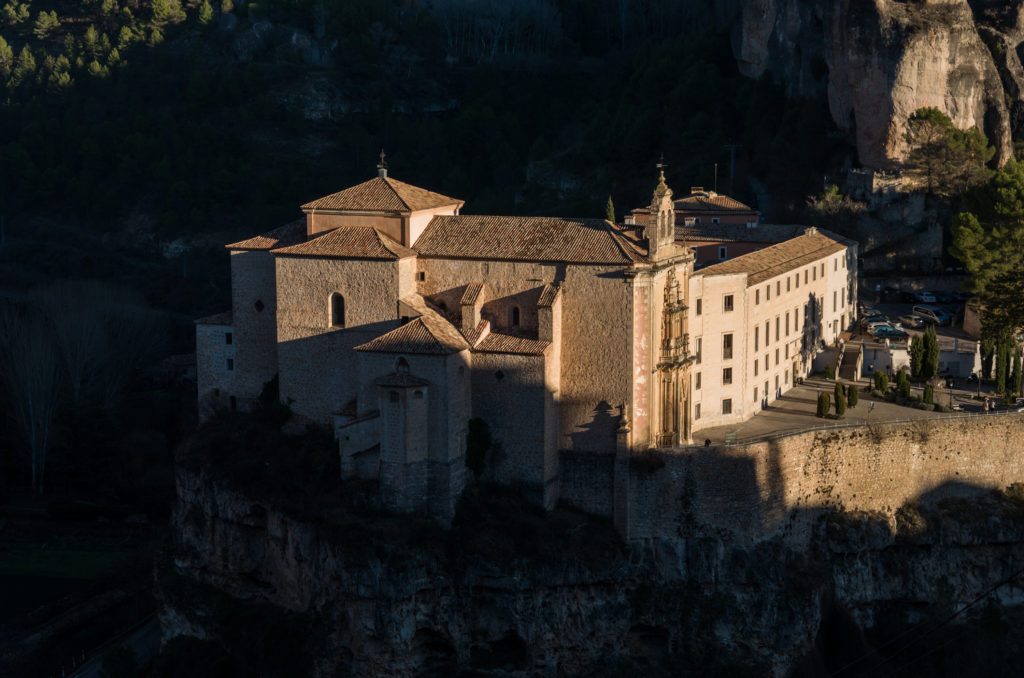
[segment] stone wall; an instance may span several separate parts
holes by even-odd
[[[615,488],[615,493],[627,492],[628,524],[626,538],[643,540],[730,534],[737,539],[757,541],[780,535],[800,546],[809,538],[808,525],[824,509],[877,512],[894,522],[895,512],[906,502],[937,499],[1005,487],[1014,482],[1024,482],[1024,455],[1020,454],[1019,441],[1024,434],[1024,415],[969,415],[807,432],[742,446],[692,447],[673,452],[644,452],[631,458],[628,487],[623,483]],[[613,478],[611,464],[562,454],[562,499],[567,503],[601,515],[611,514],[613,498],[606,490]]]
[[[278,371],[276,346],[277,316],[276,282],[274,258],[268,251],[231,251],[232,305],[232,319],[236,349],[235,370],[236,376],[232,385],[233,395],[247,399],[259,397],[265,383],[271,380]]]

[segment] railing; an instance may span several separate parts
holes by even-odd
[[[786,431],[743,438],[739,438],[736,432],[725,433],[725,443],[716,447],[744,446],[755,443],[771,441],[814,432],[895,424],[924,423],[940,420],[1016,416],[1024,419],[1024,412],[1013,409],[984,412],[962,412],[940,413],[927,417],[900,419],[880,419],[875,421],[847,422],[810,426],[796,430]],[[699,447],[695,445],[687,447]]]

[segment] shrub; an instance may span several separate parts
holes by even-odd
[[[859,390],[855,384],[851,384],[847,390],[847,394],[848,406],[852,408],[857,406],[859,399]]]
[[[882,391],[876,389],[871,392],[872,396],[878,399],[885,399],[886,397],[886,393]]]
[[[933,411],[935,408],[934,404],[920,402],[916,402],[912,404],[914,408],[925,411]]]
[[[888,390],[888,378],[884,372],[877,370],[874,374],[874,378],[875,390],[883,393]]]
[[[837,417],[841,417],[845,414],[847,402],[846,404],[845,387],[841,382],[837,382],[834,389],[835,407],[835,413]]]
[[[927,385],[924,389],[922,400],[923,403],[930,404],[934,404],[934,389],[932,385]]]
[[[827,379],[834,379],[835,377],[834,370],[831,364],[827,364],[824,370],[824,377]]]
[[[828,415],[830,407],[830,396],[826,393],[820,393],[818,397],[817,408],[817,417],[823,418]]]
[[[909,379],[904,371],[900,371],[900,376],[897,387],[898,393],[901,398],[906,399],[910,399],[910,384]]]
[[[948,413],[954,411],[949,407],[944,405],[938,404],[934,404],[934,411],[939,412]]]

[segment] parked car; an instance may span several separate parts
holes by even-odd
[[[928,291],[919,291],[914,293],[914,301],[929,304],[936,303],[937,299],[933,293]]]
[[[952,315],[943,311],[943,310],[934,306],[924,305],[915,305],[912,309],[913,314],[919,316],[926,322],[937,325],[943,326],[950,325],[952,321]]]
[[[876,339],[890,339],[896,341],[905,341],[909,338],[908,334],[890,325],[880,325],[873,329],[873,333]]]
[[[868,329],[872,324],[883,323],[888,323],[889,320],[886,316],[878,314],[864,317],[860,320],[860,326],[864,329]]]
[[[948,304],[957,300],[954,294],[950,292],[934,292],[933,295],[938,303],[943,304]]]
[[[924,319],[919,316],[913,315],[904,315],[899,317],[900,323],[905,327],[913,329],[917,329],[923,327],[925,323]]]

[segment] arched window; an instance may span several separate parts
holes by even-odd
[[[407,361],[404,357],[400,357],[396,362],[395,371],[400,374],[409,374],[410,367]]]
[[[330,305],[331,311],[331,325],[335,327],[345,327],[345,304],[343,296],[338,293],[335,293],[331,295]]]
[[[513,327],[519,327],[520,323],[520,311],[519,307],[513,306],[510,313],[511,325]]]

